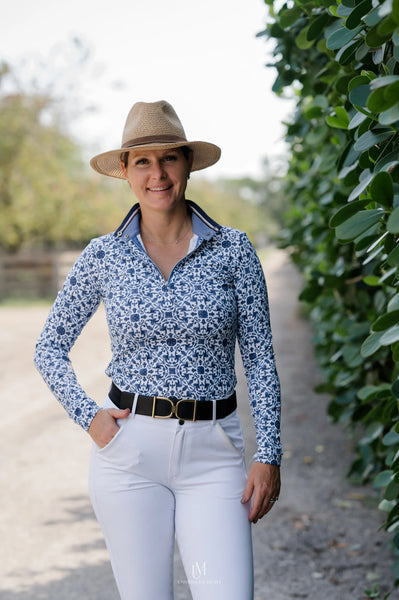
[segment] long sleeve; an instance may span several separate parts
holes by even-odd
[[[267,289],[262,267],[254,249],[246,235],[242,233],[241,238],[239,260],[237,265],[235,283],[238,311],[238,340],[247,380],[251,409],[255,424],[258,450],[255,461],[279,465],[281,460],[280,427],[280,411],[281,407],[279,378],[276,369],[272,340]]]
[[[98,307],[101,300],[96,273],[96,258],[95,241],[92,241],[82,253],[73,266],[67,278],[52,307],[36,346],[34,360],[35,364],[48,386],[73,420],[87,430],[92,420],[99,408],[95,402],[88,397],[78,382],[69,357],[69,352],[83,328]]]

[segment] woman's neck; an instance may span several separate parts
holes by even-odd
[[[163,245],[174,245],[184,242],[192,232],[192,225],[189,213],[185,204],[178,210],[173,212],[173,214],[167,213],[160,213],[141,211],[140,230],[142,238],[144,243],[149,243]]]

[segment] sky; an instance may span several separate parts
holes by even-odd
[[[262,0],[117,0],[21,0],[11,3],[0,0],[0,58],[12,64],[25,64],[25,73],[34,67],[39,87],[51,81],[57,93],[65,91],[71,110],[71,132],[84,147],[88,156],[104,151],[119,148],[124,124],[131,106],[137,101],[149,102],[164,99],[173,105],[182,122],[188,139],[213,142],[223,148],[220,162],[205,171],[209,177],[261,177],[264,157],[272,161],[285,152],[283,120],[287,118],[293,108],[290,102],[276,97],[270,90],[276,74],[274,69],[264,67],[270,59],[265,38],[256,38],[256,33],[264,29],[268,9]],[[78,38],[88,55],[86,61],[78,61],[78,47],[71,41]],[[38,57],[41,62],[41,70],[37,71]]]

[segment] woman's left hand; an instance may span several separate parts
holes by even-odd
[[[280,468],[277,466],[258,462],[254,462],[251,467],[248,476],[242,499],[243,504],[249,502],[253,495],[253,501],[251,510],[249,516],[249,521],[255,523],[266,514],[270,511],[279,495],[280,491]]]

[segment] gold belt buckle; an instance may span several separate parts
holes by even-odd
[[[197,400],[195,399],[182,399],[177,402],[174,408],[175,408],[175,414],[177,418],[182,420],[185,421],[190,421],[194,422],[196,419]],[[193,417],[191,418],[185,418],[181,417],[178,413],[179,404],[185,402],[190,402],[194,403],[193,412]]]
[[[176,411],[176,407],[172,400],[170,398],[157,396],[153,396],[152,415],[153,418],[166,419],[172,417],[172,416]],[[171,405],[171,411],[169,415],[163,416],[157,415],[155,414],[156,406],[156,402],[158,399],[165,400],[169,401]]]
[[[177,401],[175,405],[174,403],[170,398],[157,396],[153,396],[152,413],[152,418],[166,419],[170,418],[174,415],[179,419],[186,421],[195,421],[196,419],[197,399],[184,399]],[[178,414],[178,410],[180,403],[185,402],[194,402],[193,414],[193,418],[186,418],[182,417]],[[158,399],[170,401],[169,402],[171,406],[171,410],[169,414],[164,416],[158,415],[155,414],[156,407],[156,403]]]

